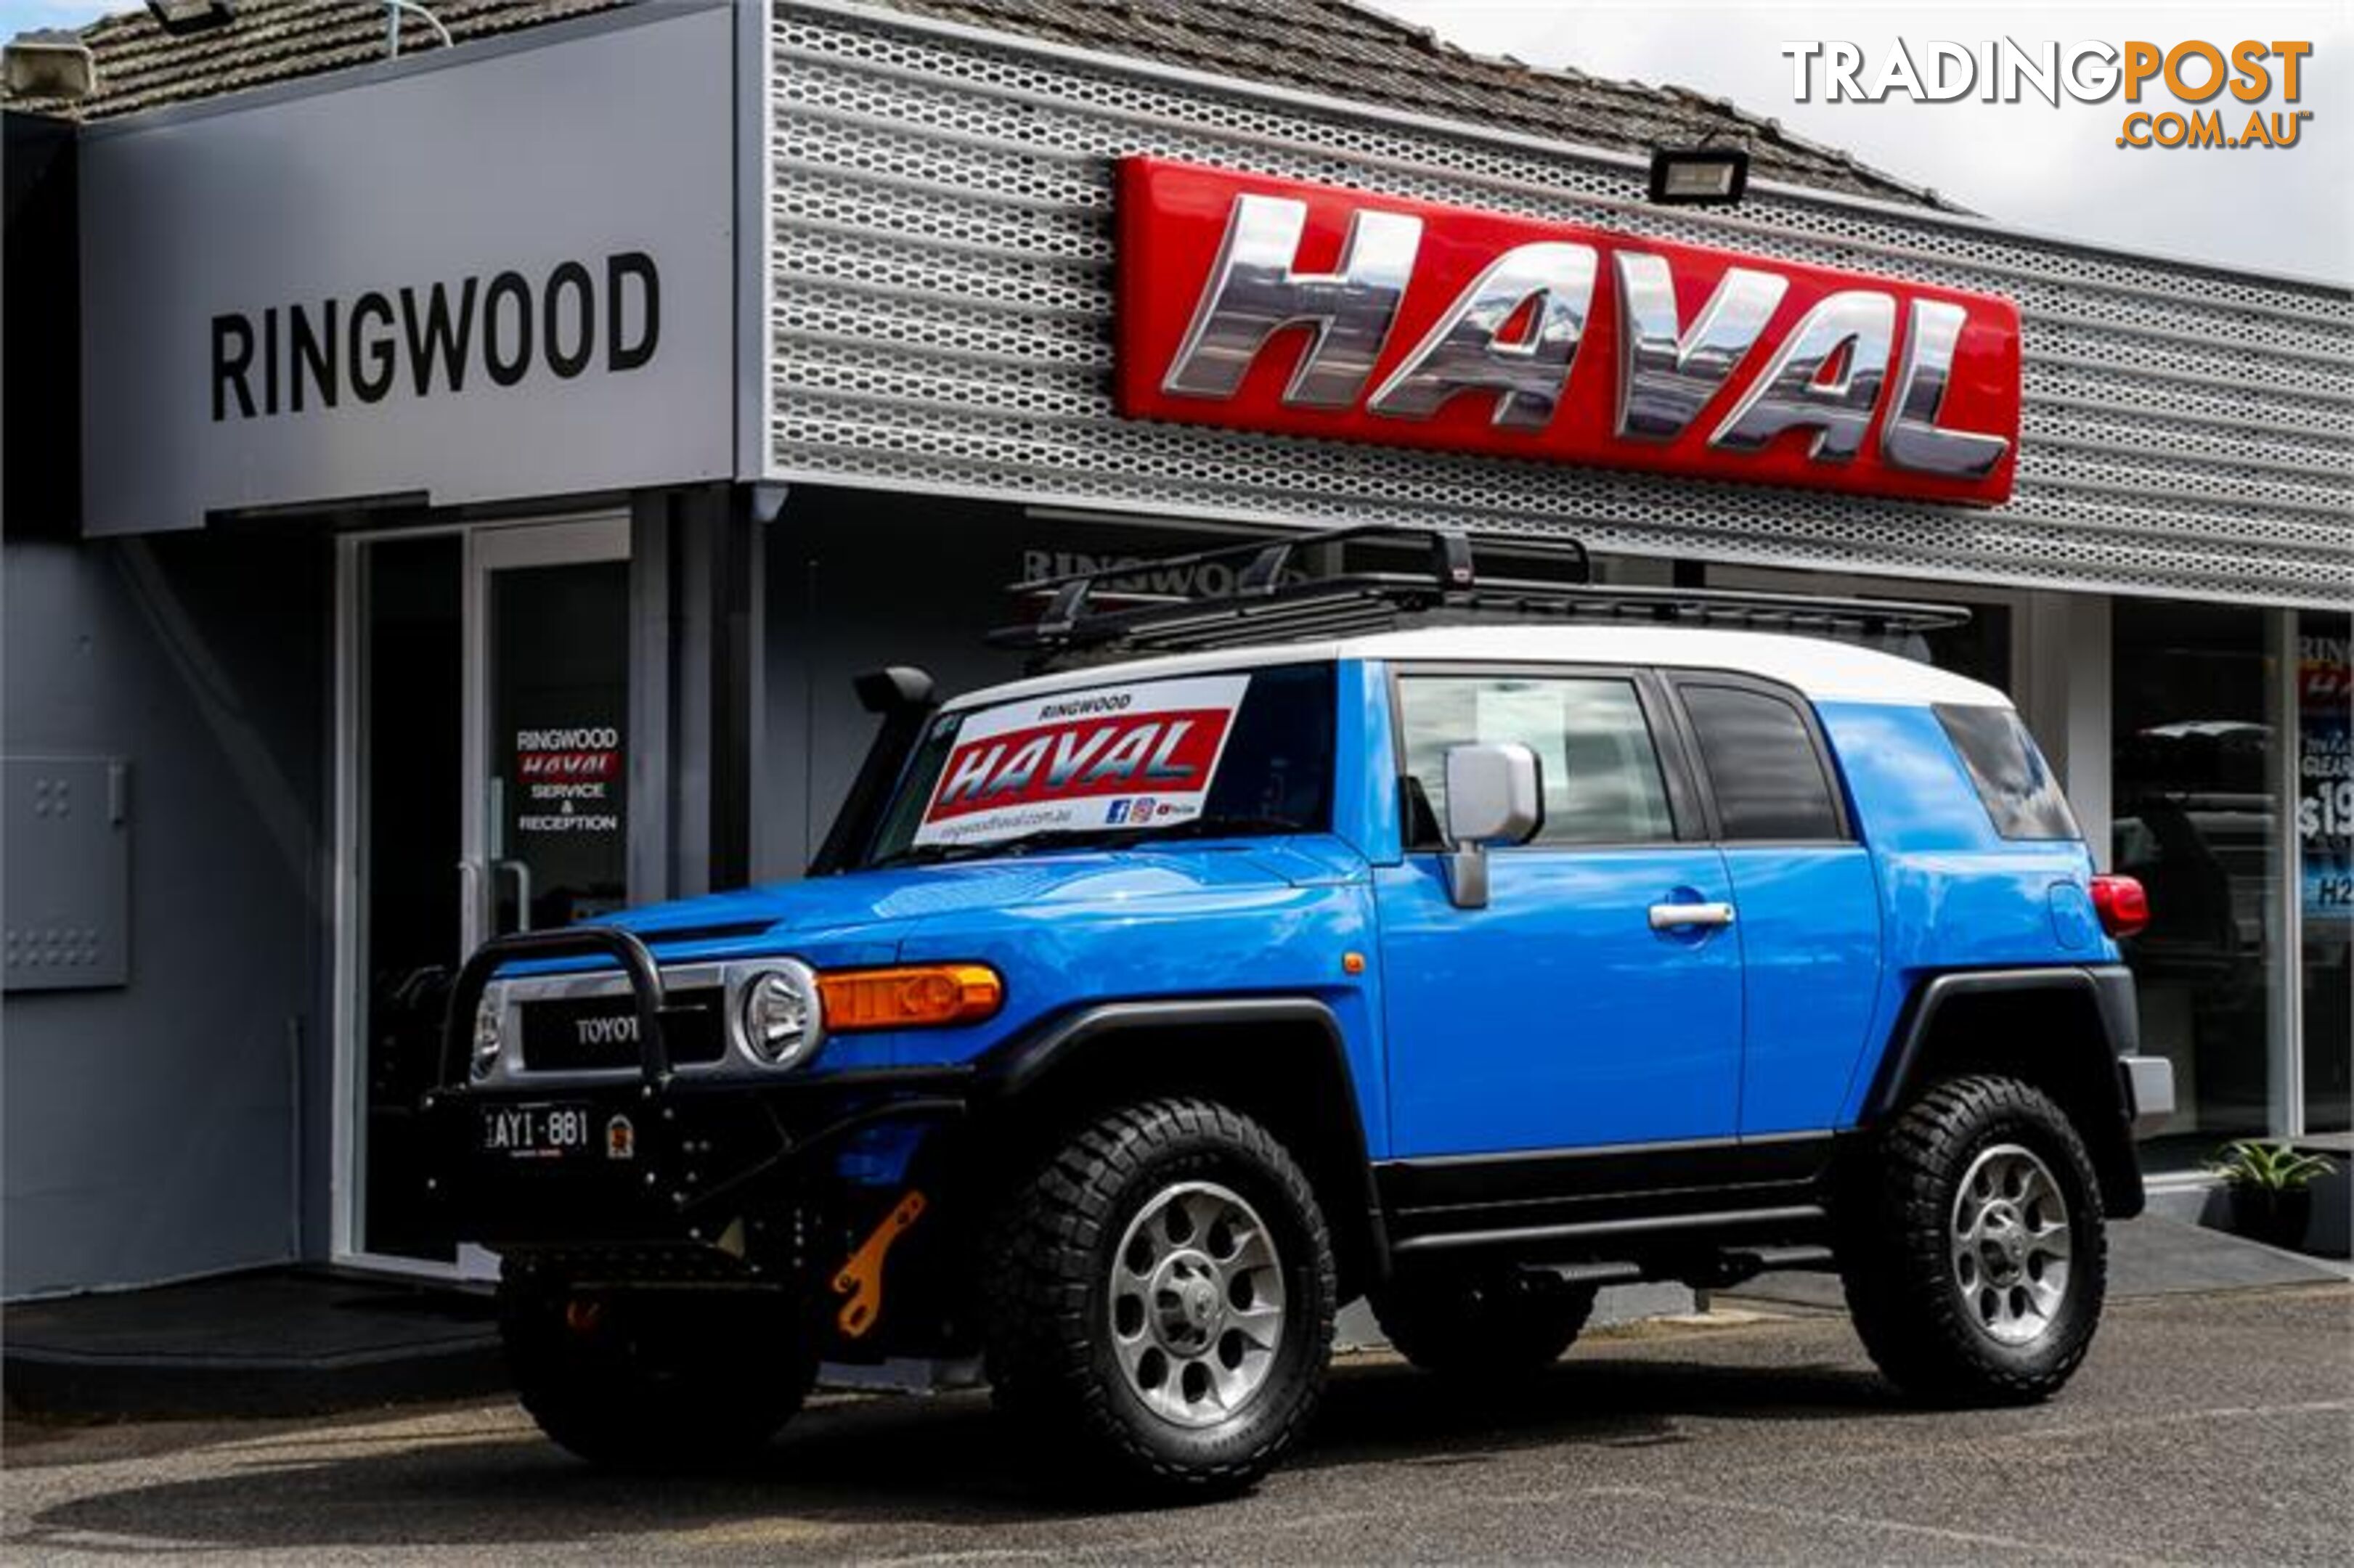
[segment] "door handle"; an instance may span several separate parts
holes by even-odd
[[[532,892],[530,870],[525,862],[513,859],[501,859],[491,862],[491,871],[493,878],[503,874],[511,874],[514,879],[517,901],[516,931],[527,932],[531,929],[531,903]]]
[[[1661,931],[1691,927],[1722,927],[1734,924],[1735,907],[1727,902],[1700,902],[1696,903],[1662,903],[1649,906],[1649,925],[1653,931]]]

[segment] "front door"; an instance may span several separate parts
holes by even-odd
[[[629,902],[630,613],[628,521],[619,518],[347,539],[344,545],[345,676],[343,684],[341,970],[336,1242],[339,1255],[429,1269],[453,1266],[457,1251],[426,1206],[414,1107],[436,1076],[443,989],[462,957],[493,934],[569,924]]]
[[[1727,867],[1689,809],[1675,809],[1654,732],[1664,727],[1664,694],[1628,674],[1414,673],[1398,676],[1408,852],[1402,864],[1376,872],[1389,1054],[1392,1155],[1402,1160],[1570,1150],[1630,1143],[1728,1138],[1736,1130],[1742,1042],[1742,968],[1734,931],[1704,924],[1653,925],[1653,906],[1718,906],[1731,902]],[[1490,853],[1490,903],[1467,910],[1450,904],[1437,854],[1447,747],[1473,741],[1524,743],[1540,759],[1546,821],[1531,844]]]

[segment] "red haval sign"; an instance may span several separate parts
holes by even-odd
[[[2019,311],[2007,299],[1595,229],[1134,156],[1122,161],[1119,194],[1118,401],[1128,417],[1981,504],[2001,503],[2011,492],[2020,417]]]

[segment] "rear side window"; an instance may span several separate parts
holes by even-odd
[[[1932,710],[1961,758],[1997,832],[2007,840],[2074,840],[2082,836],[2065,797],[2027,728],[2012,709],[1989,705],[1935,705]]]
[[[1678,688],[1693,727],[1719,813],[1722,836],[1726,841],[1818,842],[1846,838],[1829,779],[1809,727],[1796,706],[1779,696],[1744,688],[1689,683]]]

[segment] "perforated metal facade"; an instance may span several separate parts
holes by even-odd
[[[772,20],[770,476],[1174,515],[1283,521],[1392,520],[1578,533],[1597,549],[2096,590],[2305,605],[2354,604],[2354,293],[2010,236],[1968,219],[1755,187],[1732,217],[1649,207],[1641,170],[1626,161],[916,22],[788,3]],[[1113,158],[1147,153],[2009,294],[2024,313],[2024,427],[2017,492],[2002,508],[1978,511],[1120,420],[1110,403]]]

